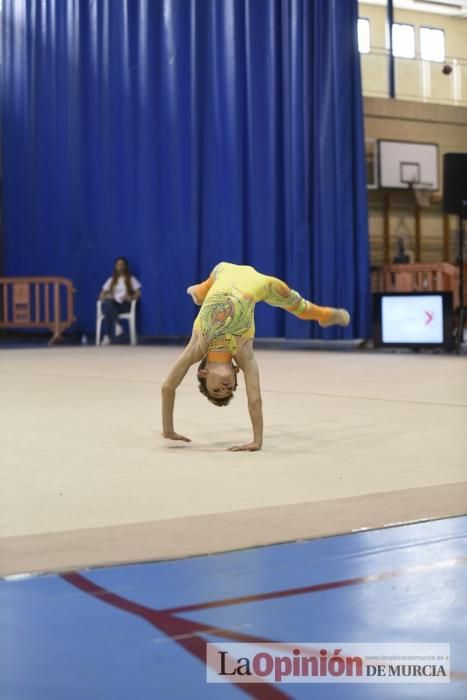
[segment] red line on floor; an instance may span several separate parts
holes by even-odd
[[[98,585],[76,572],[72,572],[60,575],[68,583],[106,603],[140,617],[159,630],[206,665],[206,642],[201,635],[210,635],[239,642],[263,644],[278,643],[273,640],[245,634],[237,631],[221,628],[216,628],[197,622],[176,616],[175,613],[260,601],[326,590],[331,590],[353,585],[382,581],[404,575],[444,569],[450,567],[467,564],[467,556],[431,564],[412,567],[395,571],[314,585],[310,586],[224,600],[190,606],[161,610],[154,609],[134,602],[117,594],[113,593]],[[236,684],[237,688],[244,693],[259,700],[289,700],[289,696],[277,687],[265,683],[263,684]],[[466,681],[467,677],[466,673],[451,671],[452,679]]]
[[[128,613],[138,616],[171,638],[178,636],[173,642],[178,644],[204,664],[206,664],[206,641],[201,637],[203,633],[240,641],[254,643],[271,643],[273,640],[267,640],[233,631],[221,629],[213,630],[211,626],[177,617],[167,612],[147,607],[111,592],[96,584],[77,572],[72,572],[60,575],[65,581],[84,592],[104,602]],[[258,700],[289,700],[290,696],[275,686],[266,683],[258,684],[246,684],[238,683],[234,686],[247,695]]]
[[[383,581],[402,576],[418,573],[425,573],[429,571],[467,564],[467,557],[461,557],[431,564],[416,566],[398,570],[341,580],[301,587],[245,596],[176,607],[163,609],[163,612],[173,614],[241,604],[253,602],[257,602],[279,598],[306,594],[342,588],[348,586],[359,585]]]

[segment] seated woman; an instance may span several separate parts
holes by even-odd
[[[114,338],[120,336],[123,332],[123,328],[118,321],[119,314],[126,313],[130,310],[130,302],[134,299],[139,299],[141,295],[141,284],[135,277],[131,275],[128,262],[125,257],[118,257],[115,262],[114,270],[112,276],[108,278],[102,288],[99,298],[102,303],[101,307],[104,318],[102,325],[102,337],[101,346],[109,345]]]
[[[162,433],[165,438],[190,442],[188,438],[175,432],[173,416],[176,390],[187,373],[190,366],[201,360],[198,370],[199,390],[209,401],[218,406],[227,406],[237,387],[237,374],[240,368],[244,374],[249,412],[254,436],[250,443],[229,448],[234,451],[255,451],[261,449],[263,440],[263,422],[259,372],[253,350],[255,304],[262,301],[272,306],[279,307],[305,321],[316,321],[323,327],[334,325],[347,326],[350,321],[349,313],[346,309],[319,306],[305,299],[281,280],[261,273],[250,266],[241,266],[223,262],[217,265],[205,282],[189,287],[187,292],[201,309],[195,321],[191,340],[177,361],[162,387]]]

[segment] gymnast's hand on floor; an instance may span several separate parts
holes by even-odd
[[[233,451],[231,452],[242,451],[257,451],[261,450],[262,444],[258,441],[254,441],[247,444],[239,446],[234,446],[228,449],[227,451]]]
[[[191,439],[188,438],[182,435],[172,431],[173,432],[163,432],[162,434],[164,438],[177,441],[191,442]]]

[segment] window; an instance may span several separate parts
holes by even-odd
[[[363,18],[358,18],[358,47],[360,53],[370,53],[370,20]]]
[[[440,29],[435,29],[424,27],[420,27],[420,50],[422,59],[430,61],[444,62],[445,58],[445,42],[444,31]]]
[[[392,44],[393,54],[395,57],[408,58],[415,58],[415,33],[413,25],[394,23],[392,31]]]

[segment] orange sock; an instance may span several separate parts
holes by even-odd
[[[201,303],[204,301],[214,281],[213,277],[209,277],[208,279],[203,282],[190,288],[192,293],[194,294],[197,300]]]
[[[306,302],[306,309],[297,315],[299,319],[306,320],[313,320],[322,322],[327,323],[330,319],[334,309],[327,307],[323,307],[316,305],[311,302]]]

